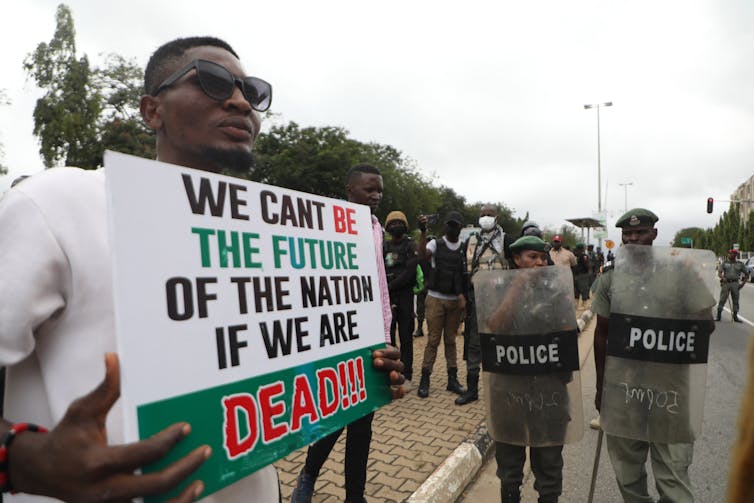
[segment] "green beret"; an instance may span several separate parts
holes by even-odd
[[[616,222],[616,227],[621,228],[629,228],[641,225],[648,225],[653,226],[659,219],[656,214],[649,210],[641,208],[634,208],[623,214]]]
[[[581,242],[580,242],[575,245],[576,250],[577,249],[581,249],[585,248],[585,244]]]
[[[548,252],[551,247],[550,245],[538,237],[531,235],[525,236],[518,239],[509,246],[510,251],[513,253],[518,253],[525,250],[532,250],[542,252]]]

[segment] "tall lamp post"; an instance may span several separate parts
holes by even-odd
[[[634,182],[626,182],[624,183],[619,183],[618,185],[623,187],[624,189],[624,213],[627,212],[627,190],[628,186],[632,186]]]
[[[602,215],[601,182],[600,137],[600,108],[605,107],[609,107],[613,105],[612,101],[603,103],[593,104],[585,104],[583,109],[589,109],[596,108],[597,112],[597,164],[598,206],[598,212]]]

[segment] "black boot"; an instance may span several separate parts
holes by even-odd
[[[717,311],[717,317],[716,315],[715,321],[721,321],[721,315],[722,311],[720,310]]]
[[[420,382],[418,389],[417,394],[420,398],[426,398],[429,396],[430,376],[430,372],[426,370],[422,369],[421,377]]]
[[[738,318],[737,313],[738,312],[734,312],[733,315],[733,321],[738,323],[742,323],[742,321]]]
[[[558,496],[540,496],[538,499],[538,503],[558,503]]]
[[[448,368],[448,382],[446,390],[460,395],[465,393],[466,391],[460,384],[457,378],[457,368]]]
[[[424,320],[423,319],[419,319],[417,320],[418,322],[417,327],[413,335],[414,338],[422,337],[424,335],[423,332],[423,324]]]
[[[472,402],[478,400],[478,392],[479,372],[475,372],[467,374],[467,384],[468,390],[455,400],[455,405],[464,405]]]
[[[521,500],[520,491],[516,486],[516,488],[506,487],[501,487],[501,503],[520,503]]]

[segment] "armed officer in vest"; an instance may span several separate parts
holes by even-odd
[[[729,294],[731,295],[733,307],[732,316],[734,322],[741,322],[737,315],[739,308],[739,290],[744,287],[749,278],[749,274],[744,264],[737,260],[738,251],[734,249],[729,250],[727,259],[718,267],[718,275],[720,279],[721,287],[717,312],[716,321],[721,321],[721,314]]]
[[[487,204],[481,207],[479,221],[480,233],[471,235],[466,247],[467,251],[466,257],[469,283],[468,298],[466,310],[465,335],[467,371],[467,391],[455,400],[456,405],[464,405],[478,400],[478,390],[481,356],[481,350],[476,313],[472,279],[475,273],[480,270],[509,269],[509,252],[510,238],[497,223],[497,206]]]
[[[404,213],[400,211],[392,211],[387,216],[385,228],[391,238],[383,241],[383,254],[393,317],[390,331],[392,344],[395,345],[396,324],[399,337],[401,360],[404,365],[404,375],[407,381],[412,381],[413,349],[413,327],[414,323],[413,300],[413,287],[416,281],[416,269],[418,261],[416,250],[416,243],[407,235],[408,227],[408,222]]]
[[[458,383],[457,372],[456,335],[466,307],[466,284],[465,250],[460,239],[460,233],[464,220],[458,211],[449,211],[444,220],[444,236],[427,243],[426,234],[427,217],[423,215],[419,217],[420,236],[418,250],[419,260],[429,259],[431,265],[426,283],[428,291],[426,300],[425,313],[428,330],[428,338],[423,358],[420,383],[417,393],[423,399],[429,396],[430,375],[434,365],[440,340],[444,339],[444,349],[448,374],[448,382],[446,390],[460,395],[467,391]]]

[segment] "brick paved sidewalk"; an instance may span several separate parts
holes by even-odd
[[[454,402],[458,395],[445,390],[447,383],[447,371],[442,342],[440,345],[431,380],[429,399],[420,399],[416,393],[427,335],[414,339],[414,377],[413,388],[403,399],[397,400],[377,411],[373,423],[373,435],[368,465],[365,497],[369,503],[396,503],[405,501],[460,444],[474,433],[478,425],[484,420],[485,408],[483,398],[466,406],[456,406]],[[345,499],[343,462],[346,436],[344,432],[322,469],[315,488],[313,503],[341,503]],[[283,502],[289,502],[296,478],[305,463],[306,448],[302,448],[275,463],[280,477]],[[466,386],[466,366],[462,358],[463,336],[456,337],[460,383]],[[480,398],[484,395],[480,379]],[[579,308],[577,316],[584,311]]]
[[[403,399],[397,400],[376,412],[373,424],[373,435],[367,473],[365,497],[370,502],[401,502],[406,500],[437,467],[443,462],[458,445],[471,435],[484,417],[484,406],[481,400],[465,406],[456,406],[454,402],[458,395],[445,390],[447,383],[447,370],[441,342],[432,376],[429,398],[421,399],[416,394],[420,373],[420,369],[427,338],[426,336],[414,339],[414,387]],[[345,432],[334,448],[317,481],[313,503],[339,503],[345,499],[343,468]],[[305,463],[306,447],[290,454],[276,463],[281,482],[283,502],[289,501],[298,474]],[[459,379],[464,386],[466,382],[465,363],[462,359],[463,337],[459,335],[456,339],[459,365]]]

